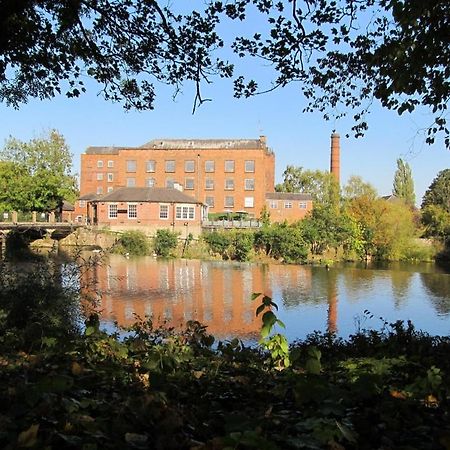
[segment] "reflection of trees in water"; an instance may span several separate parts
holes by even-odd
[[[348,301],[357,302],[365,298],[367,293],[371,291],[375,282],[381,277],[383,276],[383,272],[369,269],[363,269],[356,268],[352,269],[346,269],[342,270],[343,281]]]
[[[428,298],[439,315],[450,315],[450,274],[425,274],[421,273],[420,275],[423,285],[428,293],[432,295]]]
[[[400,307],[403,302],[408,298],[408,293],[414,272],[408,272],[397,270],[393,270],[389,273],[391,273],[392,287],[392,291],[394,302],[396,308]]]

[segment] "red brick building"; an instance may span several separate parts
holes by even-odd
[[[104,195],[120,187],[172,187],[177,183],[183,187],[184,193],[208,205],[210,212],[236,211],[246,211],[252,217],[258,217],[266,201],[265,193],[274,190],[275,164],[274,152],[267,147],[266,138],[262,136],[258,139],[159,139],[153,140],[139,147],[89,147],[81,157],[80,194],[82,200],[87,195],[90,199],[97,195]],[[77,203],[76,217],[80,220],[84,220],[86,202]]]
[[[299,193],[291,193],[271,192],[266,194],[266,208],[270,215],[270,222],[284,222],[285,220],[290,223],[303,219],[313,208],[313,203],[311,195]]]
[[[157,229],[167,228],[180,233],[183,237],[191,233],[198,236],[201,231],[201,224],[207,209],[202,203],[190,196],[174,188],[132,188],[119,188],[103,196],[89,202],[89,212],[90,222],[98,225],[107,227],[115,231],[125,231],[131,229],[141,229],[149,234],[154,234]]]

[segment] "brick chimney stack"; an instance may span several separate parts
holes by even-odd
[[[338,183],[340,183],[340,137],[338,133],[333,132],[331,136],[331,148],[330,169],[330,173],[333,174]]]

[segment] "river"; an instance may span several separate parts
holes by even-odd
[[[110,329],[115,321],[124,326],[131,325],[137,317],[151,316],[155,324],[179,327],[189,320],[197,320],[208,326],[208,331],[221,339],[236,337],[251,341],[257,339],[261,320],[255,317],[255,310],[260,302],[251,300],[252,293],[262,293],[271,297],[279,307],[278,316],[286,325],[284,332],[290,341],[301,338],[314,331],[332,331],[345,338],[359,329],[381,329],[384,323],[410,319],[418,329],[439,335],[450,335],[450,273],[432,264],[392,264],[383,268],[367,268],[354,265],[337,265],[329,268],[313,266],[261,264],[190,260],[162,260],[149,257],[127,259],[121,256],[113,255],[86,273],[84,283],[89,286],[90,294],[97,298],[104,326]]]

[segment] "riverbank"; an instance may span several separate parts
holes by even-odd
[[[299,236],[293,235],[282,228],[282,234],[278,236],[271,232],[258,236],[253,233],[238,231],[237,230],[218,233],[207,233],[199,239],[194,239],[191,235],[186,239],[180,239],[175,233],[173,237],[178,237],[178,245],[168,248],[166,256],[182,258],[209,260],[233,260],[275,264],[284,263],[317,264],[327,266],[340,262],[371,261],[384,261],[382,259],[369,255],[362,256],[342,246],[330,249],[324,249],[319,255],[309,251]],[[117,233],[107,230],[89,229],[80,229],[58,242],[48,238],[34,241],[31,247],[38,248],[71,247],[81,248],[100,249],[106,252],[115,251],[124,254],[132,254],[138,250],[139,245],[150,254],[158,254],[154,247],[154,238],[146,237],[142,232]],[[436,259],[443,263],[450,260],[450,253],[445,251],[442,244],[426,239],[420,239],[416,238],[411,241],[410,245],[404,248],[401,255],[397,258],[383,259],[387,261],[403,260],[408,261],[430,262]],[[129,248],[120,244],[124,234],[128,237],[128,242],[132,244]],[[145,247],[141,244],[145,240]]]

